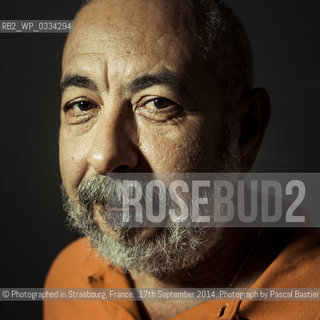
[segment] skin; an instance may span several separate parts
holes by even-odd
[[[76,203],[76,190],[80,183],[97,174],[105,175],[112,172],[214,172],[214,164],[224,143],[223,128],[224,111],[223,98],[218,79],[198,57],[195,45],[195,22],[182,1],[118,0],[95,0],[86,5],[77,16],[73,31],[68,37],[63,54],[60,144],[60,164],[62,179],[70,199]],[[197,287],[224,286],[229,281],[255,235],[253,231],[246,232],[242,229],[230,232],[213,251],[209,260],[193,269],[185,279],[178,276],[169,283],[150,276],[131,273],[132,282],[137,287],[173,287],[192,286]],[[256,89],[245,96],[239,103],[235,125],[236,137],[241,155],[241,171],[248,171],[252,165],[261,142],[269,117],[269,101],[267,93],[261,89]],[[143,311],[152,319],[164,319],[175,315],[199,302],[194,301],[174,303],[172,307],[150,301],[144,302]],[[141,89],[131,84],[140,76],[161,74],[162,80]],[[102,230],[108,233],[107,226],[96,208],[94,218]],[[141,234],[141,238],[152,237],[156,231],[151,229]],[[157,110],[155,98],[166,98],[159,103],[163,108]],[[87,81],[79,81],[79,77],[86,77]],[[237,238],[237,247],[231,240]],[[77,81],[69,79],[78,75]],[[249,283],[255,278],[244,279]],[[169,75],[171,81],[163,81]]]

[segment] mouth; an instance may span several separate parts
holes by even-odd
[[[122,208],[107,208],[103,206],[99,205],[95,205],[92,210],[92,219],[93,221],[105,235],[119,242],[124,244],[126,242],[128,235],[127,235],[129,228],[125,228],[124,226],[120,226],[120,222],[116,223],[113,221],[108,221],[111,219],[107,218],[115,215],[121,217],[121,213],[123,212]]]
[[[105,210],[107,213],[110,212],[116,212],[123,213],[134,212],[134,209],[133,208],[123,207],[111,207],[107,206],[106,205]]]
[[[134,239],[138,241],[144,241],[152,238],[162,230],[162,228],[147,227],[137,227],[133,226],[129,223],[122,222],[114,223],[114,221],[110,222],[107,216],[114,216],[113,213],[121,217],[121,213],[128,212],[128,208],[110,207],[106,207],[99,205],[95,205],[92,212],[93,214],[93,220],[98,226],[103,233],[117,241],[123,244],[127,244],[131,243]],[[135,210],[129,209],[130,212]]]
[[[99,216],[105,223],[113,225],[116,227],[121,227],[127,224],[124,220],[123,218],[128,214],[134,212],[133,208],[121,207],[108,206],[100,205],[94,205],[92,211],[92,215],[94,219],[98,217]]]

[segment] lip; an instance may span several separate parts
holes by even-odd
[[[111,212],[109,211],[118,212],[133,212],[135,209],[131,207],[106,207],[106,211],[109,212],[107,211]]]
[[[105,221],[108,216],[108,214],[115,215],[116,217],[118,214],[120,219],[121,215],[128,215],[133,216],[136,211],[137,210],[133,207],[112,207],[96,205],[93,209],[93,216],[97,216],[98,215]]]

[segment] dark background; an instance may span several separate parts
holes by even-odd
[[[9,288],[42,287],[46,273],[53,259],[63,247],[78,236],[65,228],[65,215],[61,208],[59,188],[60,182],[58,163],[58,142],[59,108],[58,86],[59,82],[61,54],[66,34],[0,34],[0,94],[1,162],[1,179],[0,286]],[[227,0],[242,19],[252,43],[255,60],[256,76],[256,85],[266,87],[270,93],[273,109],[271,122],[263,145],[254,168],[255,171],[312,172],[320,172],[319,130],[320,68],[320,21],[319,17],[320,1],[308,0]],[[37,0],[21,1],[0,1],[0,19],[72,19],[80,4],[80,0],[67,0],[43,1]],[[41,319],[41,303],[19,303],[0,303],[0,319]]]

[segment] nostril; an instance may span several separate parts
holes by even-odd
[[[116,167],[113,172],[121,172],[119,173],[123,172],[127,172],[129,171],[129,167],[126,165],[121,165],[117,167]]]

